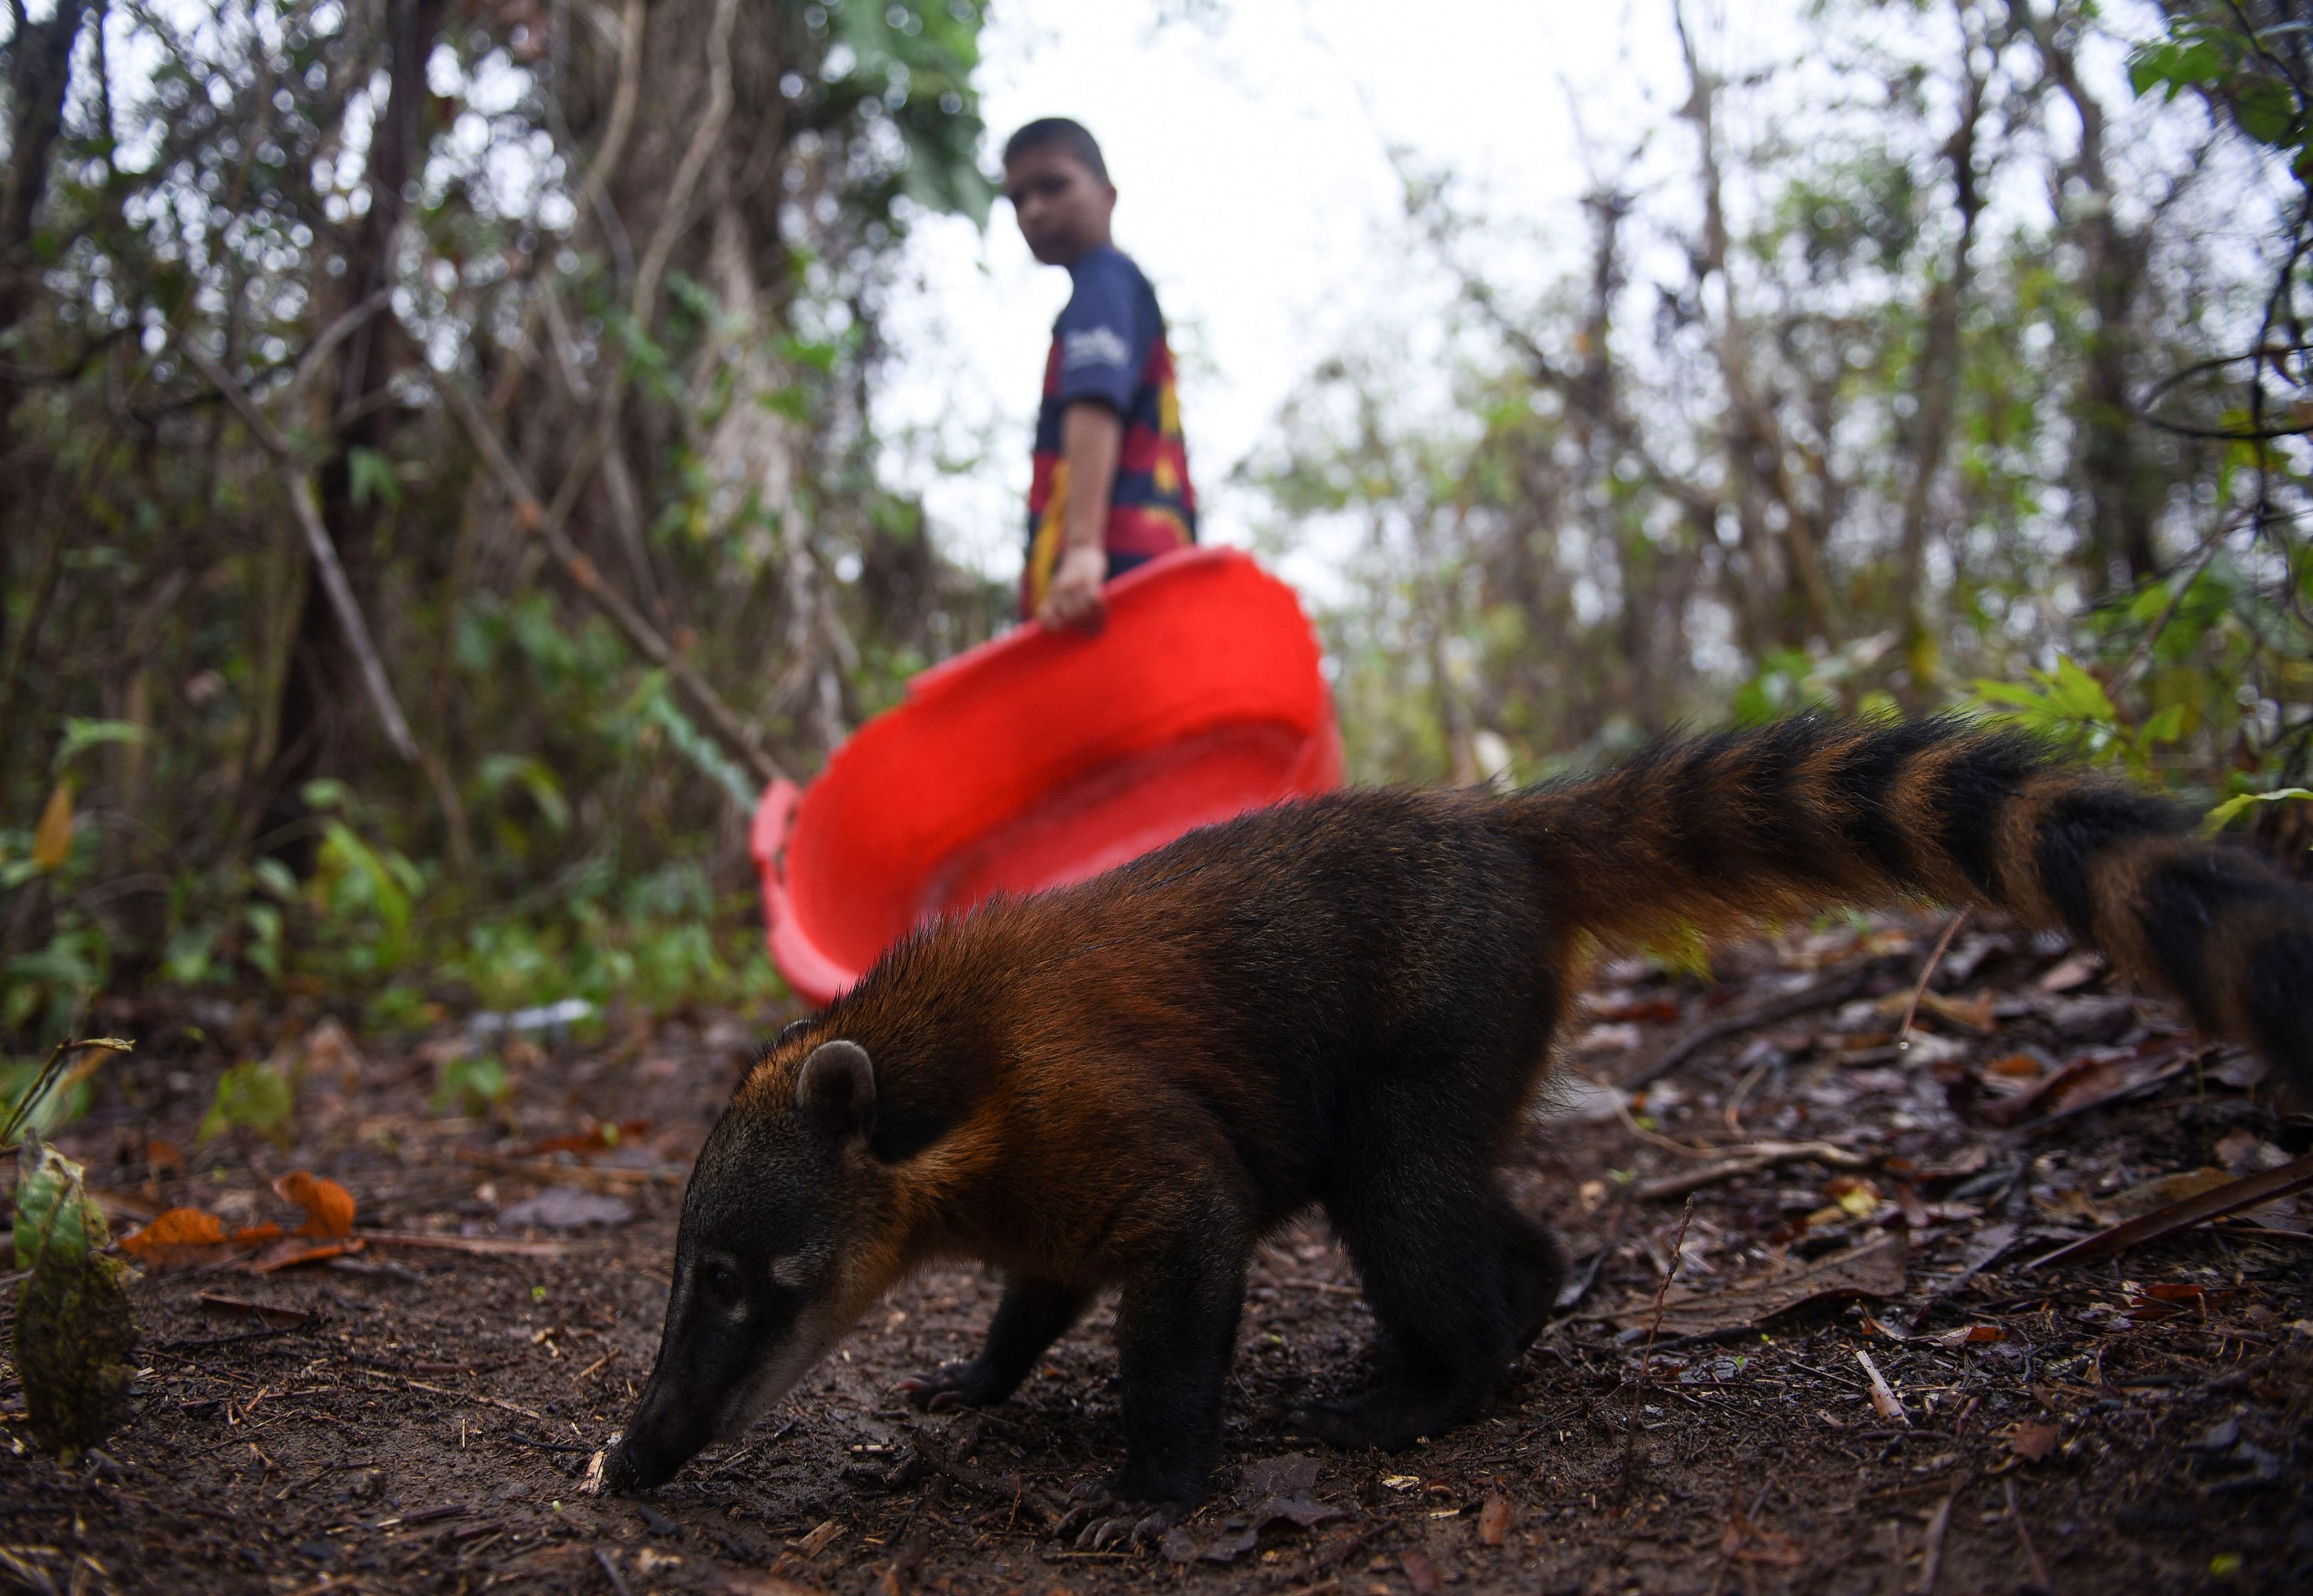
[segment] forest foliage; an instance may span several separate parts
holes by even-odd
[[[373,1024],[414,1023],[444,1003],[754,1001],[778,992],[752,930],[744,808],[771,775],[808,772],[915,670],[992,633],[1007,604],[881,476],[871,399],[889,364],[877,330],[913,219],[989,209],[989,141],[977,108],[980,0],[11,0],[0,219],[0,1042],[42,1054],[105,989],[257,986],[360,1004]],[[1501,271],[1521,234],[1409,154],[1400,270],[1453,289],[1434,339],[1372,339],[1319,358],[1264,449],[1238,467],[1281,546],[1351,529],[1347,595],[1322,617],[1357,774],[1368,779],[1532,778],[1673,727],[1808,707],[1993,707],[2179,781],[2206,802],[2306,784],[2313,724],[2313,558],[2307,553],[2309,36],[2279,1],[2111,10],[2065,0],[1819,0],[1788,60],[1728,64],[1710,31],[1668,1],[1691,92],[1658,125],[1592,136],[1585,259],[1552,281]],[[2247,804],[2240,823],[2285,830],[2302,803]]]

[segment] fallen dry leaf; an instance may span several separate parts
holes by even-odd
[[[201,1210],[180,1207],[164,1212],[137,1231],[120,1239],[119,1247],[140,1265],[156,1270],[179,1269],[212,1260],[226,1243],[219,1219]]]
[[[2045,1459],[2056,1443],[2060,1433],[2057,1425],[2032,1421],[2018,1423],[2010,1436],[2010,1450],[2027,1462],[2036,1463]]]
[[[1512,1521],[1512,1511],[1506,1500],[1498,1495],[1487,1497],[1481,1510],[1478,1520],[1478,1536],[1482,1545],[1496,1548],[1504,1546]]]
[[[1300,1453],[1288,1453],[1253,1461],[1244,1466],[1238,1493],[1241,1500],[1250,1501],[1268,1497],[1286,1497],[1309,1495],[1315,1491],[1321,1466],[1319,1459]]]
[[[2094,1205],[2102,1222],[2109,1224],[2127,1220],[2229,1184],[2237,1177],[2227,1169],[2212,1166],[2177,1172],[2139,1184],[2107,1197],[2095,1200]]]
[[[1859,1218],[1867,1217],[1877,1210],[1882,1199],[1879,1188],[1871,1181],[1851,1176],[1842,1176],[1828,1181],[1825,1189],[1834,1204],[1849,1216]]]
[[[1704,1291],[1674,1290],[1664,1298],[1659,1333],[1667,1337],[1706,1334],[1760,1323],[1808,1302],[1828,1298],[1859,1296],[1890,1299],[1904,1292],[1907,1242],[1900,1232],[1892,1232],[1877,1240],[1802,1264],[1786,1266],[1726,1286]],[[1640,1303],[1613,1317],[1624,1327],[1650,1325],[1653,1318],[1651,1304]]]
[[[1439,1574],[1435,1564],[1427,1553],[1417,1548],[1410,1548],[1400,1554],[1399,1561],[1416,1596],[1435,1596],[1441,1584]]]
[[[2282,1167],[2238,1180],[2146,1213],[2093,1237],[2071,1244],[2033,1260],[2027,1267],[2036,1269],[2061,1263],[2081,1262],[2101,1257],[2245,1209],[2253,1208],[2313,1186],[2313,1155],[2307,1155]]]
[[[309,1217],[295,1234],[340,1240],[352,1233],[356,1203],[346,1188],[332,1180],[316,1177],[303,1168],[286,1173],[272,1184],[277,1195],[304,1210]]]

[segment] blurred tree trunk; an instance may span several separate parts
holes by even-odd
[[[315,775],[356,773],[368,724],[356,662],[319,585],[307,583],[276,720],[275,756],[264,776],[263,828],[273,833],[305,813],[299,789]],[[356,449],[389,458],[395,420],[391,387],[405,341],[392,315],[374,313],[347,335],[338,357],[334,389],[323,423],[332,430],[332,449],[316,476],[322,516],[356,599],[364,613],[374,617],[381,559],[376,541],[389,506],[374,493],[364,503],[355,491]],[[396,237],[406,209],[406,190],[420,172],[427,103],[427,63],[443,25],[446,0],[390,0],[386,41],[388,93],[373,128],[366,176],[370,207],[346,245],[343,298],[331,315],[351,313],[391,286]],[[310,842],[295,841],[281,851],[301,872],[310,860]]]
[[[12,370],[21,357],[7,335],[17,331],[37,292],[40,268],[32,251],[34,224],[48,187],[53,146],[62,129],[62,115],[70,85],[72,57],[84,19],[91,10],[87,0],[59,0],[47,22],[30,22],[22,0],[10,0],[13,33],[5,58],[11,119],[8,163],[0,172],[0,460],[12,451],[10,418],[22,394]]]
[[[1924,708],[1939,669],[1939,648],[1922,612],[1921,596],[1930,500],[1954,429],[1959,379],[1959,320],[1972,278],[1972,250],[1983,198],[1975,165],[1978,131],[1984,106],[1987,76],[1972,64],[1983,46],[1974,22],[1978,15],[1966,0],[1957,0],[1962,84],[1958,121],[1943,154],[1952,177],[1957,230],[1948,262],[1936,278],[1929,302],[1913,389],[1916,408],[1896,558],[1894,612],[1913,709]]]
[[[2096,323],[2086,337],[2086,358],[2075,409],[2080,436],[2074,454],[2079,489],[2087,500],[2085,578],[2090,594],[2108,593],[2121,572],[2130,585],[2155,578],[2160,567],[2152,534],[2161,491],[2161,474],[2136,422],[2133,401],[2142,339],[2139,303],[2150,260],[2151,229],[2125,227],[2115,212],[2120,196],[2106,157],[2106,112],[2078,75],[2077,50],[2083,19],[2058,4],[2044,15],[2024,0],[2018,7],[2045,70],[2076,111],[2080,123],[2078,152],[2055,175],[2054,205],[2083,254],[2083,280]],[[2064,190],[2075,181],[2082,191],[2069,198]]]

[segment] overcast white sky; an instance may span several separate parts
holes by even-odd
[[[994,142],[1031,117],[1060,113],[1082,119],[1101,141],[1121,195],[1116,236],[1155,281],[1183,360],[1183,415],[1209,540],[1245,542],[1254,507],[1225,488],[1227,472],[1260,441],[1288,390],[1364,316],[1395,311],[1434,287],[1383,280],[1404,256],[1376,248],[1402,208],[1391,146],[1454,167],[1489,211],[1541,225],[1561,219],[1570,246],[1579,247],[1583,163],[1570,96],[1594,137],[1663,115],[1682,87],[1668,0],[1438,0],[1412,11],[1399,0],[1240,0],[1217,26],[1154,25],[1152,4],[997,0],[987,32],[982,106]],[[971,472],[941,473],[930,447],[895,450],[893,470],[926,496],[945,549],[993,575],[1016,572],[1029,436],[1051,321],[1069,291],[1065,272],[1035,265],[1000,201],[985,236],[957,217],[921,225],[890,330],[898,356],[879,403],[884,429],[938,428],[952,456],[985,438],[985,462]],[[1728,0],[1711,29],[1716,53],[1744,62],[1802,53],[1789,0]]]

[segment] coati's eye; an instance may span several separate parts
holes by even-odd
[[[735,1272],[726,1265],[717,1263],[708,1266],[705,1272],[704,1280],[707,1291],[711,1297],[723,1303],[734,1303],[740,1296],[740,1283]]]

